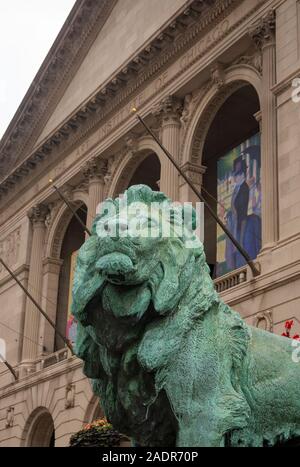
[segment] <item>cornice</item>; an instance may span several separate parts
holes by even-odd
[[[17,392],[26,390],[30,388],[36,384],[42,384],[47,381],[57,378],[69,372],[75,371],[82,367],[82,362],[79,358],[75,356],[71,356],[64,360],[48,367],[35,372],[24,377],[16,381],[6,385],[0,388],[0,397],[7,397]],[[18,370],[18,365],[13,368]],[[87,378],[83,376],[83,380]]]
[[[271,88],[271,90],[274,94],[276,96],[283,94],[286,90],[290,89],[291,93],[292,91],[292,83],[294,79],[299,78],[300,78],[300,68],[296,68],[298,69],[294,71],[283,79],[278,83]]]
[[[220,293],[221,297],[231,306],[237,305],[245,301],[269,292],[292,282],[298,281],[300,278],[300,260],[293,261],[295,262],[287,264],[253,279],[248,280],[232,288]]]
[[[160,73],[174,58],[183,53],[196,42],[203,33],[226,17],[234,7],[242,3],[242,0],[191,0],[190,4],[177,17],[134,57],[113,76],[110,81],[100,88],[97,92],[66,120],[37,148],[29,154],[26,160],[16,165],[13,169],[0,184],[0,196],[9,191],[15,184],[28,175],[41,161],[63,151],[69,150],[98,124],[102,120],[109,118],[120,105],[129,101],[143,85]]]
[[[9,126],[0,142],[0,169],[2,173],[11,170],[21,157],[30,151],[35,140],[45,124],[49,115],[59,101],[62,94],[72,77],[72,72],[77,69],[109,15],[117,0],[77,0],[73,8],[24,98]]]

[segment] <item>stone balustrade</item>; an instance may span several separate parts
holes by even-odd
[[[215,286],[218,293],[220,293],[231,288],[244,282],[246,282],[247,278],[247,269],[248,268],[244,267],[237,270],[235,270],[214,280]]]

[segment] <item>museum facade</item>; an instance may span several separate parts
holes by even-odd
[[[70,14],[10,124],[0,143],[0,256],[55,324],[58,331],[72,341],[75,324],[70,314],[72,281],[76,254],[86,235],[81,225],[50,183],[50,178],[64,195],[83,222],[90,228],[98,206],[105,198],[117,196],[133,184],[143,183],[164,192],[175,201],[195,203],[199,200],[131,110],[134,106],[190,179],[255,262],[260,274],[254,277],[251,270],[207,212],[203,211],[202,238],[215,286],[225,302],[238,311],[249,324],[281,334],[286,320],[293,320],[295,333],[300,333],[300,59],[300,0],[77,0]],[[83,376],[81,360],[76,358],[6,270],[0,264],[0,340],[2,352],[16,373],[16,380],[4,364],[0,364],[0,446],[67,446],[71,435],[102,414],[101,406],[93,394],[89,380]]]

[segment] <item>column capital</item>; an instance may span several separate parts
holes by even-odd
[[[275,43],[275,37],[276,21],[275,10],[269,10],[267,14],[264,16],[257,22],[252,25],[249,30],[249,34],[258,49],[262,49],[267,46],[274,45]]]
[[[97,157],[93,157],[93,158],[86,162],[82,168],[82,172],[84,176],[88,181],[89,182],[95,182],[95,181],[99,182],[104,182],[104,178],[107,174],[108,169],[107,166],[107,160],[101,159]]]
[[[45,225],[46,218],[49,213],[49,208],[47,205],[43,204],[39,204],[34,206],[28,211],[28,216],[30,220],[34,226],[42,224],[43,225]]]
[[[167,96],[157,105],[153,111],[153,115],[160,120],[162,125],[169,124],[180,124],[180,119],[182,114],[183,106],[182,100],[175,96]]]
[[[202,179],[204,174],[205,174],[207,167],[203,165],[195,164],[192,163],[188,161],[181,166],[182,171],[188,176],[191,182],[195,185],[201,186],[202,184]],[[181,178],[181,184],[182,184],[186,183],[182,177]]]

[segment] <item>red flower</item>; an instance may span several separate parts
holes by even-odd
[[[298,340],[300,341],[300,335],[299,334],[295,334],[293,337],[293,339]]]
[[[289,320],[291,321],[286,321],[285,326],[286,330],[290,330],[292,328],[293,324],[293,320]]]

